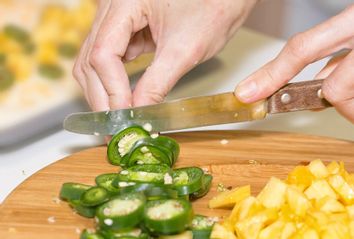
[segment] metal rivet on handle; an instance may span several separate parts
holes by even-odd
[[[282,94],[280,99],[283,104],[287,104],[290,103],[291,99],[291,96],[287,93],[283,93],[285,94]]]
[[[319,98],[321,99],[324,98],[322,91],[322,89],[319,89],[317,92],[318,99]]]

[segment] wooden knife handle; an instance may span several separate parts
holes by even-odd
[[[321,89],[323,80],[314,80],[310,81],[307,81],[287,84],[268,98],[268,113],[277,113],[307,110],[323,109],[332,106],[329,102],[323,98],[322,91]]]

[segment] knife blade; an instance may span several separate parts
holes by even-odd
[[[64,129],[73,132],[82,134],[105,135],[113,135],[122,127],[126,125],[133,124],[143,125],[150,124],[153,132],[160,132],[177,130],[205,126],[232,123],[264,119],[267,114],[271,114],[304,110],[321,109],[332,106],[323,98],[321,91],[322,80],[313,80],[288,84],[276,92],[267,99],[250,104],[246,104],[241,102],[230,92],[208,96],[194,97],[171,101],[154,105],[133,108],[102,112],[97,112],[75,113],[68,116],[64,121]]]

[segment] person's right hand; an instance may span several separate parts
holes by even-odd
[[[259,0],[138,0],[98,0],[98,12],[90,34],[83,45],[74,68],[74,75],[82,87],[87,100],[94,111],[99,111],[157,103],[163,101],[164,97],[181,77],[196,65],[214,56],[225,44],[243,22],[253,6]],[[155,50],[155,59],[137,84],[133,93],[123,63],[122,62],[131,60],[143,53]]]
[[[315,78],[325,78],[322,88],[322,91],[325,98],[334,105],[337,111],[354,123],[354,50],[353,52],[354,44],[354,4],[340,14],[317,26],[305,32],[299,34],[290,39],[276,58],[268,63],[251,75],[236,87],[235,94],[240,100],[246,103],[251,103],[268,97],[288,82],[307,66],[312,63],[344,49],[349,50],[348,54],[333,58],[326,66]]]

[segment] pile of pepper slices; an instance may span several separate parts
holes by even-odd
[[[151,238],[169,238],[169,235],[181,235],[181,238],[189,238],[194,239],[209,238],[214,223],[213,219],[198,215],[194,215],[190,201],[202,197],[207,194],[211,186],[212,176],[204,173],[203,169],[196,167],[190,167],[171,169],[179,156],[179,144],[171,138],[148,133],[151,127],[133,125],[124,127],[112,138],[108,147],[107,154],[110,163],[121,167],[121,171],[117,173],[103,174],[96,177],[96,186],[92,186],[71,182],[63,184],[60,193],[60,198],[67,201],[76,212],[82,216],[96,219],[96,231],[84,230],[81,235],[80,239],[118,239]]]

